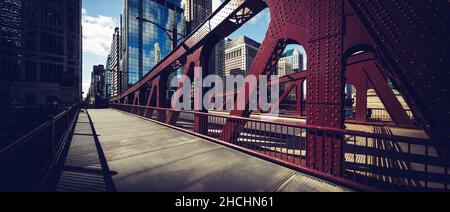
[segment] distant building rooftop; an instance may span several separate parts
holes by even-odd
[[[283,53],[282,57],[290,57],[295,55],[293,54],[297,54],[299,55],[301,54],[299,50],[295,49],[291,49],[289,50],[288,50],[284,53]]]
[[[250,38],[245,36],[242,36],[233,40],[227,40],[225,46],[226,49],[232,48],[236,46],[242,45],[243,44],[247,44],[256,48],[258,48],[262,45],[261,44],[254,40]]]

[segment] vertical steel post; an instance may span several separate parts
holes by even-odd
[[[342,63],[343,21],[343,1],[318,0],[309,2],[309,41],[308,43],[310,51],[308,56],[309,60],[308,90],[308,103],[307,124],[311,125],[334,128],[344,128],[343,104],[344,76]],[[307,139],[307,155],[306,159],[308,167],[326,173],[337,176],[343,176],[343,135],[336,135],[323,132],[308,132]]]
[[[297,109],[297,115],[298,117],[302,117],[303,111],[303,101],[302,103],[303,97],[303,86],[304,80],[299,80],[295,83],[297,83],[296,87],[297,91],[296,89],[297,94],[296,97],[297,105],[296,103]]]
[[[196,114],[194,116],[194,132],[204,135],[208,135],[208,117],[204,115],[200,115]],[[194,90],[194,102],[195,108],[193,109],[197,112],[201,112],[205,113],[209,112],[203,107],[203,98],[202,100],[203,95],[198,95],[200,94],[204,94],[205,92],[204,88],[200,85],[195,85]],[[195,63],[195,68],[193,72],[198,72],[193,75],[199,75],[197,68],[202,68],[202,62],[200,56],[198,60]],[[204,70],[201,76],[197,76],[202,78],[202,82],[205,77],[207,73],[206,74]]]
[[[351,68],[355,70],[351,73],[357,77],[354,77],[355,83],[354,85],[356,90],[356,120],[362,122],[367,122],[368,115],[366,114],[368,113],[367,106],[367,101],[368,83],[367,79],[362,73],[362,67],[359,65],[355,65]],[[346,70],[349,71],[351,70]]]

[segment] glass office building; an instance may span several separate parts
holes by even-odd
[[[135,18],[139,16],[154,22],[167,29],[171,29],[176,26],[179,33],[184,34],[185,30],[185,24],[182,5],[182,0],[124,0],[124,12],[122,16],[122,57],[123,81],[122,85],[124,89],[137,82],[155,66],[160,59],[166,57],[172,49],[172,44],[171,37],[162,29],[154,24],[140,21]]]

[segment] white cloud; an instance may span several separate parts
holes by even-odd
[[[89,16],[86,9],[82,8],[82,16],[83,38],[83,52],[87,53],[91,53],[97,55],[106,57],[109,52],[110,47],[112,40],[112,35],[114,32],[114,28],[119,25],[112,17],[108,17],[99,15],[98,17]]]
[[[91,84],[90,80],[83,80],[82,85],[84,94],[83,95],[84,99],[88,94],[88,92],[91,85],[89,84]]]
[[[214,12],[223,2],[223,0],[212,0],[212,6]]]
[[[265,25],[265,24],[270,22],[270,13],[268,9],[262,11],[261,12],[250,20],[251,25],[252,24],[256,24],[261,22],[263,22],[261,23]]]

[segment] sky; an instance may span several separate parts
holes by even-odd
[[[114,31],[114,28],[119,26],[120,15],[122,12],[122,8],[123,0],[83,0],[82,11],[83,43],[83,93],[87,94],[90,84],[91,73],[94,65],[102,64],[105,65],[107,57],[110,51],[110,48]],[[253,39],[259,42],[262,42],[270,20],[270,13],[267,8],[230,36],[229,38],[234,39],[240,36],[244,35]],[[219,7],[223,0],[213,0],[213,9]]]

